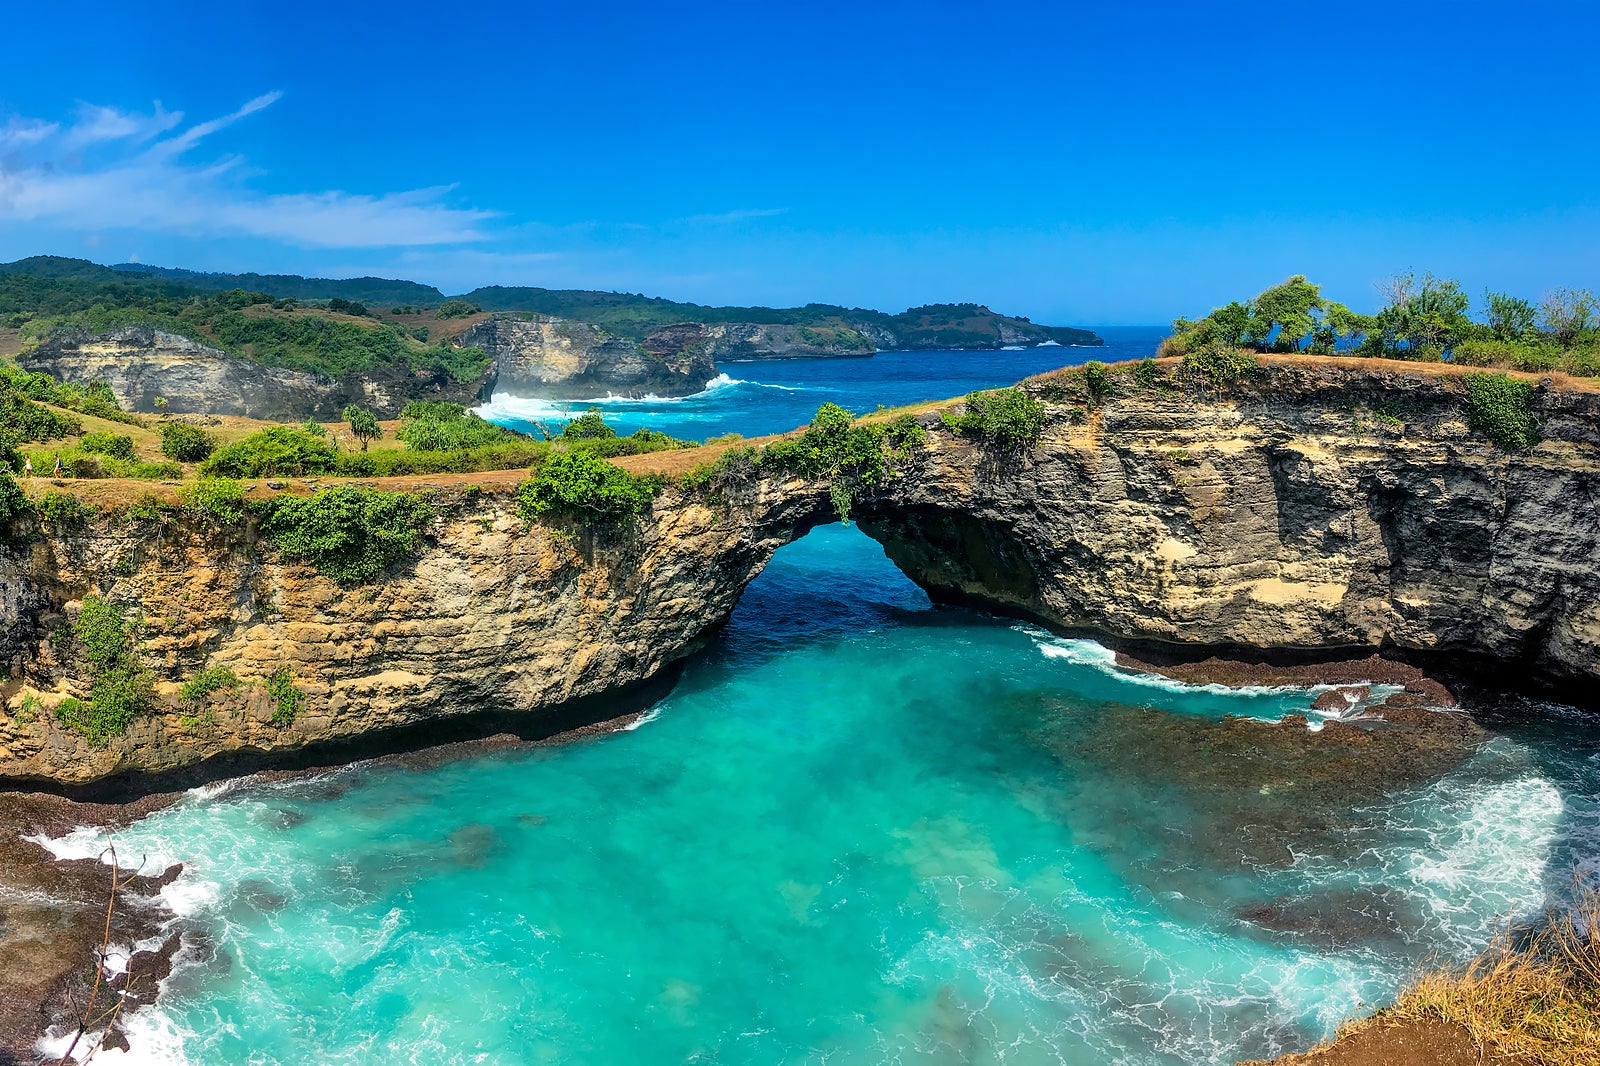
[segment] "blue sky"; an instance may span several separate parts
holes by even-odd
[[[0,85],[0,259],[47,253],[208,269],[408,277],[455,291],[491,283],[620,289],[716,303],[836,302],[888,308],[966,298],[1052,323],[1163,323],[1303,272],[1355,307],[1371,308],[1379,279],[1411,269],[1535,296],[1553,286],[1600,287],[1600,84],[1592,73],[1600,6],[1589,2],[1001,4],[303,4],[231,3],[29,4],[9,9]]]

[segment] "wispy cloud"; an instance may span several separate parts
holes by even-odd
[[[333,190],[267,194],[247,184],[237,155],[197,161],[196,150],[210,135],[275,103],[282,93],[270,92],[252,99],[230,114],[185,126],[183,112],[168,112],[157,103],[150,115],[85,104],[69,126],[14,115],[0,129],[0,220],[47,223],[86,232],[127,229],[196,236],[242,235],[315,248],[377,248],[463,244],[488,239],[481,227],[494,213],[448,205],[450,186],[374,194]]]
[[[722,224],[781,215],[788,212],[788,208],[754,208],[750,209],[737,209],[720,213],[689,216],[683,221],[693,224]]]

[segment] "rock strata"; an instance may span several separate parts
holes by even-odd
[[[1057,631],[1093,634],[1153,649],[1208,655],[1415,654],[1497,663],[1502,680],[1592,686],[1600,671],[1600,530],[1593,486],[1600,483],[1600,396],[1545,387],[1534,396],[1545,439],[1530,451],[1506,453],[1468,428],[1459,376],[1421,369],[1271,360],[1253,383],[1224,390],[1122,390],[1093,404],[1048,377],[1026,386],[1048,404],[1038,443],[1011,454],[927,420],[929,436],[882,486],[855,486],[854,518],[932,596],[1030,618]],[[244,752],[269,757],[491,713],[545,719],[660,677],[707,641],[776,549],[835,516],[827,482],[767,474],[744,479],[719,496],[668,486],[639,522],[609,530],[523,521],[505,493],[444,493],[433,546],[365,588],[343,589],[305,565],[282,562],[248,525],[218,531],[178,518],[101,517],[80,530],[24,529],[22,545],[0,549],[0,660],[10,678],[0,692],[0,779],[71,786],[119,775],[149,776]],[[88,687],[67,627],[90,593],[122,603],[142,617],[140,656],[155,678],[155,709],[99,748],[60,724],[52,708]],[[246,682],[236,691],[186,705],[177,688],[202,667],[230,666]],[[304,699],[289,721],[278,715],[264,679],[284,669]],[[1396,425],[1363,414],[1403,408]],[[694,456],[661,453],[680,467]]]
[[[685,396],[703,390],[717,373],[714,357],[706,342],[704,327],[690,325],[664,327],[636,342],[613,334],[595,325],[536,315],[497,314],[468,328],[458,339],[462,345],[481,347],[495,360],[495,389],[502,392],[559,399],[584,399],[611,396]]]
[[[255,363],[186,337],[147,325],[122,327],[96,336],[74,331],[54,338],[18,355],[17,361],[26,370],[46,373],[64,383],[107,382],[124,410],[143,413],[157,412],[156,398],[165,398],[167,413],[198,413],[242,416],[274,421],[341,420],[343,407],[353,402],[368,406],[382,418],[395,418],[408,401],[419,399],[472,403],[487,395],[488,379],[459,383],[442,371],[415,371],[403,366],[389,366],[337,378]]]

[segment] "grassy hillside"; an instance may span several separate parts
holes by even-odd
[[[926,305],[895,314],[821,303],[792,308],[709,306],[626,293],[491,286],[451,299],[433,287],[408,281],[373,278],[319,279],[294,275],[216,274],[132,264],[109,267],[79,259],[39,256],[0,265],[0,329],[20,330],[23,343],[35,343],[62,329],[98,330],[147,321],[271,364],[339,373],[338,367],[369,368],[373,361],[403,357],[457,371],[441,342],[487,311],[527,311],[592,323],[634,340],[673,323],[789,325],[816,332],[816,344],[864,333],[874,341],[914,348],[996,347],[1006,343],[1096,344],[1100,340],[1089,330],[1038,325],[973,303]],[[332,324],[267,326],[242,322],[237,315],[249,307],[253,317],[266,318],[264,306],[289,318],[321,317]]]
[[[790,325],[819,329],[888,330],[909,347],[987,347],[997,345],[1002,323],[1035,343],[1051,340],[1064,344],[1094,344],[1100,341],[1091,331],[1065,327],[1036,326],[1027,319],[1001,315],[979,304],[933,304],[893,314],[867,309],[814,303],[794,308],[710,306],[631,294],[585,290],[554,290],[541,288],[490,286],[474,290],[461,298],[487,311],[527,311],[596,323],[621,336],[639,337],[661,327],[678,322]]]

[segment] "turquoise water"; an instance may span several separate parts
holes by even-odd
[[[1044,371],[1093,359],[1110,362],[1153,355],[1166,330],[1138,327],[1101,329],[1104,347],[1046,346],[1023,350],[935,352],[881,352],[871,358],[799,359],[724,363],[705,391],[686,398],[633,400],[602,396],[586,400],[555,401],[499,394],[479,411],[486,417],[520,430],[555,429],[593,405],[599,407],[610,423],[625,433],[644,426],[695,441],[728,433],[752,436],[784,431],[806,423],[822,403],[831,401],[861,414],[877,408],[961,396],[973,390],[1003,386]]]
[[[1471,955],[1504,918],[1534,912],[1600,851],[1600,728],[1555,706],[1517,727],[1399,781],[1392,792],[1359,789],[1269,742],[1276,718],[1309,709],[1312,691],[1199,689],[1117,671],[1102,648],[967,611],[932,606],[858,530],[834,525],[785,548],[748,591],[729,626],[637,728],[569,745],[475,756],[426,769],[367,764],[291,783],[211,786],[117,834],[119,853],[187,865],[167,895],[192,936],[157,1010],[134,1014],[131,1061],[179,1063],[1130,1063],[1222,1063],[1306,1045],[1361,1005],[1382,1003],[1423,958]],[[96,854],[103,836],[90,828],[51,843],[62,854]]]

